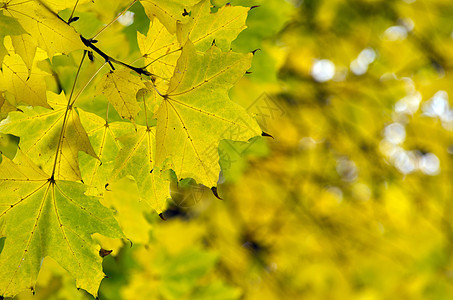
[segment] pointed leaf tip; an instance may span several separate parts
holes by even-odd
[[[216,198],[220,199],[218,200],[224,200],[220,197],[219,197],[217,189],[217,187],[212,187],[211,190]]]
[[[260,50],[262,49],[258,48],[250,52],[254,55],[255,55],[255,54],[258,50],[262,51]]]
[[[108,255],[112,253],[112,250],[106,250],[102,248],[99,251],[99,256],[102,257],[108,256]]]
[[[275,138],[271,135],[263,131],[261,135],[261,136],[266,137],[270,137],[274,139]]]

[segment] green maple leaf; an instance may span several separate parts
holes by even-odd
[[[134,122],[108,122],[98,116],[73,107],[74,102],[69,103],[64,94],[46,93],[45,73],[36,68],[35,54],[37,47],[44,49],[51,59],[55,53],[65,53],[85,48],[78,34],[53,12],[91,1],[83,0],[0,1],[0,12],[4,18],[23,28],[11,37],[11,55],[3,60],[0,89],[5,91],[8,101],[27,104],[15,112],[2,93],[0,99],[0,114],[9,113],[7,119],[0,121],[0,133],[18,136],[20,149],[13,162],[4,156],[0,168],[0,184],[5,191],[0,197],[0,236],[6,236],[5,244],[0,255],[0,295],[13,296],[23,289],[34,287],[43,258],[49,255],[77,279],[77,286],[95,295],[103,277],[99,247],[90,236],[95,233],[114,238],[124,236],[114,218],[129,232],[134,240],[147,243],[149,225],[143,215],[148,209],[140,204],[145,202],[158,213],[162,212],[170,195],[170,169],[174,170],[178,179],[190,177],[202,184],[212,187],[216,186],[220,169],[217,147],[222,139],[246,141],[262,132],[255,120],[241,107],[229,99],[228,91],[250,66],[252,55],[221,51],[230,48],[231,41],[244,29],[248,8],[227,6],[212,14],[210,2],[197,0],[171,1],[141,0],[147,14],[153,22],[146,37],[138,33],[138,44],[147,64],[155,76],[148,82],[125,69],[108,72],[97,86],[98,92],[103,93],[121,117]],[[116,217],[92,195],[105,195],[104,202],[117,208]],[[87,70],[80,65],[74,84],[76,90],[80,85],[78,72]],[[123,218],[136,218],[141,222],[124,222]],[[125,200],[135,190],[134,199]],[[103,52],[93,48],[96,56]],[[214,38],[219,46],[211,46]],[[144,101],[151,94],[150,104]]]
[[[177,50],[181,49],[181,48],[175,35],[169,33],[159,20],[154,20],[150,26],[146,36],[137,31],[137,40],[140,51],[145,59],[146,66],[149,64],[148,70],[159,78],[165,79],[169,80],[173,74],[176,63],[181,53]]]
[[[118,138],[134,130],[134,127],[131,123],[119,122],[108,123],[102,118],[94,114],[78,109],[81,122],[86,130],[92,146],[98,158],[98,160],[87,154],[80,152],[79,157],[80,167],[84,183],[90,186],[89,193],[95,195],[101,195],[105,189],[105,185],[111,174],[115,165],[115,160],[121,147]]]
[[[191,6],[195,5],[199,0],[170,0],[166,1],[152,0],[139,0],[145,9],[146,13],[151,21],[155,17],[157,17],[163,25],[167,28],[170,33],[176,33],[176,23],[187,21],[188,12]]]
[[[0,120],[6,118],[9,112],[17,110],[16,109],[16,107],[15,107],[8,102],[0,92]]]
[[[133,179],[127,177],[112,184],[109,185],[107,190],[104,195],[104,199],[103,203],[113,206],[115,210],[115,216],[124,233],[133,244],[146,244],[149,240],[149,232],[152,226],[146,219],[145,213],[149,212],[149,206],[147,202],[142,201],[139,195],[136,184]],[[127,202],[123,200],[127,198]]]
[[[4,57],[3,66],[3,70],[0,76],[0,88],[5,90],[14,95],[17,104],[28,104],[36,107],[37,105],[50,108],[51,107],[47,104],[46,95],[46,84],[44,79],[48,74],[37,69],[30,73],[29,69],[23,61],[20,56],[15,54]]]
[[[188,39],[195,45],[197,50],[202,51],[206,51],[211,45],[214,39],[217,47],[225,51],[229,50],[232,41],[237,37],[240,32],[246,28],[245,24],[248,12],[251,8],[227,5],[218,10],[216,13],[211,13],[211,0],[204,0],[193,7],[189,21],[183,24],[178,22],[177,27],[177,36],[180,44],[184,45]]]
[[[165,199],[170,198],[169,181],[167,173],[160,168],[156,168],[154,163],[155,149],[155,127],[145,126],[138,126],[136,132],[126,135],[119,140],[124,144],[116,159],[116,164],[110,181],[114,182],[129,175],[133,177],[136,181],[140,197],[144,200],[155,210],[159,213],[163,211],[165,204]]]
[[[91,2],[93,0],[43,0],[43,4],[44,3],[51,9],[55,11],[58,11],[63,10],[67,8],[71,8],[71,9],[75,7],[75,5],[80,5]]]
[[[4,58],[3,57],[8,53],[3,43],[4,37],[8,35],[12,36],[21,35],[27,32],[22,28],[22,26],[17,21],[17,20],[11,17],[3,15],[3,11],[0,11],[0,66]]]
[[[47,174],[52,174],[55,164],[55,178],[65,180],[82,180],[78,163],[78,152],[83,151],[96,158],[97,157],[91,145],[88,137],[81,123],[78,114],[72,106],[67,113],[67,120],[60,142],[60,137],[66,113],[66,98],[64,93],[58,95],[49,92],[49,102],[56,108],[52,110],[40,107],[21,107],[21,111],[9,113],[8,118],[0,122],[0,132],[14,135],[20,137],[20,141],[19,146],[25,154],[43,169]],[[58,159],[55,163],[55,158],[57,150],[59,151]]]
[[[28,69],[28,75],[30,76],[36,51],[37,46],[35,40],[28,34],[21,34],[23,35],[11,36],[12,43],[14,50],[22,59]]]
[[[97,87],[97,92],[105,95],[109,101],[114,107],[121,117],[134,121],[137,115],[140,110],[140,106],[137,102],[136,97],[137,92],[141,89],[147,89],[138,76],[132,74],[128,68],[116,71],[111,71],[105,74],[101,83]]]
[[[123,235],[110,210],[100,204],[96,198],[83,195],[86,187],[79,183],[64,181],[55,181],[19,152],[14,162],[3,156],[0,168],[0,183],[2,190],[0,197],[0,223],[5,227],[1,230],[6,238],[4,247],[0,255],[0,296],[13,296],[25,289],[34,288],[41,263],[44,257],[49,256],[53,258],[76,278],[77,286],[86,290],[96,296],[99,285],[104,276],[102,269],[102,259],[99,255],[99,246],[91,239],[91,234],[98,233],[113,238],[121,238]]]
[[[25,30],[28,33],[37,41],[38,46],[46,51],[51,59],[57,53],[68,53],[72,51],[85,48],[77,32],[70,26],[60,19],[58,17],[55,12],[51,12],[48,8],[38,1],[9,0],[0,2],[0,8],[4,15],[15,18]]]
[[[138,44],[146,64],[150,64],[149,71],[156,75],[158,78],[169,79],[173,74],[176,63],[180,55],[181,45],[183,45],[190,39],[198,51],[206,51],[212,44],[214,39],[218,47],[225,51],[230,49],[231,43],[242,30],[246,28],[245,23],[249,9],[245,7],[234,7],[229,5],[222,7],[217,13],[211,13],[210,9],[211,5],[209,0],[205,0],[194,6],[187,23],[178,22],[177,27],[176,36],[168,31],[162,23],[157,20],[153,21],[146,36],[138,32],[137,35]]]
[[[245,141],[260,134],[261,130],[255,120],[241,107],[229,99],[228,91],[250,66],[252,54],[242,54],[230,52],[223,52],[213,45],[207,52],[201,54],[197,53],[194,46],[188,41],[185,46],[179,59],[167,93],[163,95],[164,99],[157,112],[156,150],[156,164],[161,165],[169,158],[178,178],[191,177],[199,183],[212,187],[216,186],[220,169],[218,162],[219,158],[217,148],[221,139],[229,139]]]

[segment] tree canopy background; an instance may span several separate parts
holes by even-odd
[[[274,138],[258,137],[248,143],[223,140],[218,149],[222,171],[218,191],[223,201],[216,199],[208,189],[189,180],[172,186],[172,199],[163,214],[167,221],[162,221],[156,214],[122,206],[121,198],[139,202],[137,189],[132,188],[123,195],[106,195],[105,204],[115,203],[115,210],[131,217],[127,220],[144,243],[131,245],[123,241],[100,238],[103,248],[114,251],[104,259],[104,271],[108,277],[102,281],[99,299],[451,299],[453,295],[453,230],[452,223],[453,109],[448,95],[452,93],[453,29],[453,5],[447,0],[323,0],[286,1],[282,0],[233,0],[231,5],[258,6],[249,12],[246,28],[232,44],[232,50],[245,53],[256,50],[250,71],[230,92],[231,98],[256,116],[261,128]],[[28,292],[19,295],[17,299],[89,299],[93,297],[82,291],[77,291],[72,276],[50,259],[46,259],[41,270],[35,296]],[[104,34],[103,46],[108,47],[110,55],[120,58],[132,57],[137,53],[136,30],[146,34],[147,26],[142,5],[138,2],[129,9],[135,13],[133,24],[114,23]],[[80,33],[94,33],[127,5],[120,1],[95,1],[94,6],[81,6],[76,15],[81,19],[73,25]],[[73,55],[55,57],[51,63],[64,90],[70,89],[78,62]],[[14,153],[17,141],[11,136],[1,135],[2,153]],[[94,107],[93,91],[84,94],[84,105]],[[218,7],[225,5],[227,1],[215,0],[211,3]],[[48,80],[48,89],[55,88],[55,80]],[[132,185],[126,180],[122,182],[126,189]]]

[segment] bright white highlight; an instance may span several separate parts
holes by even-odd
[[[424,174],[434,176],[432,175],[437,175],[440,171],[440,161],[436,155],[432,153],[427,153],[420,158],[419,164],[419,168]]]
[[[128,11],[126,12],[118,18],[118,22],[124,26],[129,26],[134,23],[134,13],[130,11]]]
[[[311,75],[314,79],[315,80],[319,82],[325,82],[330,80],[334,77],[335,73],[335,66],[333,62],[327,59],[323,59],[321,60],[316,60],[313,65],[311,71]]]
[[[365,49],[361,51],[357,58],[358,59],[353,60],[350,65],[350,68],[353,73],[358,76],[365,74],[367,72],[369,64],[370,64],[375,60],[376,56],[376,52],[371,48],[365,48]]]
[[[418,92],[416,92],[412,94],[402,98],[395,105],[395,112],[399,113],[403,113],[411,115],[418,111],[422,98],[421,94]]]
[[[399,123],[393,123],[385,127],[384,132],[384,138],[391,143],[396,145],[400,144],[405,141],[406,135],[405,127]]]
[[[386,30],[383,35],[382,39],[388,41],[394,41],[403,40],[407,38],[408,32],[406,27],[399,25],[397,26],[392,26],[386,29]]]
[[[439,118],[442,122],[443,127],[449,131],[453,131],[453,109],[449,107],[448,95],[446,91],[440,90],[429,100],[425,102],[422,108],[424,114],[430,117]]]

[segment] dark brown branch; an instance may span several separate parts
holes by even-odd
[[[121,65],[134,71],[140,75],[144,74],[142,75],[152,76],[153,74],[147,71],[145,67],[137,68],[139,67],[134,67],[130,65],[115,59],[111,57],[101,50],[95,46],[94,47],[95,40],[89,39],[84,38],[81,34],[80,37],[85,46],[91,49],[105,59],[105,61],[109,63],[109,64],[113,70],[115,69],[111,63],[115,63]],[[48,11],[54,15],[59,19],[70,26],[71,21],[75,21],[72,17],[67,21],[63,20],[59,15],[48,7],[45,3],[40,0],[37,1]]]
[[[94,45],[94,41],[86,39],[81,34],[80,37],[85,46],[89,47],[91,49],[105,59],[105,61],[109,63],[112,69],[114,70],[112,63],[115,63],[121,65],[130,69],[141,75],[144,74],[142,75],[152,76],[152,74],[145,69],[145,67],[138,68],[125,63],[115,59],[105,53]]]

